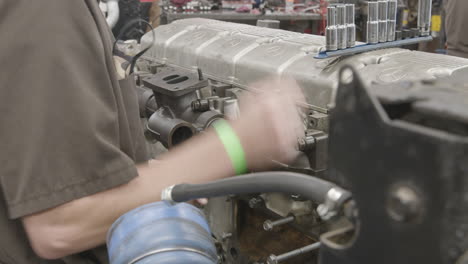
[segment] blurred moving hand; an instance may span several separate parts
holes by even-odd
[[[272,160],[284,163],[292,161],[298,155],[297,144],[299,138],[304,136],[304,125],[301,121],[297,104],[305,101],[302,91],[295,81],[291,79],[274,79],[259,82],[253,85],[255,91],[252,93],[246,93],[240,101],[241,105],[241,118],[233,123],[233,126],[241,140],[246,156],[249,169],[254,170],[262,170],[272,166]]]
[[[107,230],[118,217],[136,207],[159,200],[161,191],[168,186],[181,183],[201,183],[232,176],[235,171],[223,145],[214,131],[210,130],[191,139],[161,156],[160,161],[137,165],[138,176],[127,183],[114,188],[71,201],[53,208],[21,218],[30,242],[37,255],[47,259],[56,259],[96,247],[105,243]],[[239,138],[246,154],[247,164],[250,170],[263,170],[273,166],[272,160],[286,163],[292,160],[298,153],[296,149],[298,137],[302,136],[304,129],[295,104],[304,100],[300,88],[293,80],[270,80],[254,84],[256,92],[247,94],[241,100],[241,118],[231,123]]]

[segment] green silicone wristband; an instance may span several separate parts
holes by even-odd
[[[215,122],[212,125],[215,130],[225,149],[230,159],[235,171],[237,175],[243,174],[247,172],[247,164],[245,154],[240,140],[235,132],[226,120],[219,120]]]

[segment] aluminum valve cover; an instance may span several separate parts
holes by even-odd
[[[327,111],[334,98],[334,92],[337,86],[337,74],[340,67],[345,64],[352,64],[360,72],[362,79],[369,83],[387,83],[405,80],[424,80],[450,76],[455,73],[459,74],[468,73],[468,59],[395,48],[375,51],[352,56],[324,59],[314,59],[315,54],[325,49],[325,37],[280,30],[206,19],[193,18],[176,21],[168,25],[161,26],[155,29],[156,36],[153,47],[145,54],[145,58],[156,62],[178,67],[189,69],[201,68],[204,75],[210,78],[247,89],[253,89],[249,85],[261,79],[285,76],[290,76],[297,80],[304,92],[311,107],[323,112]],[[149,45],[152,40],[152,33],[148,32],[142,39],[143,46]]]

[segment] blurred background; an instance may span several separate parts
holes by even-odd
[[[324,35],[326,24],[326,9],[328,5],[338,3],[351,3],[356,5],[356,17],[357,41],[365,41],[367,14],[366,6],[368,1],[360,0],[108,0],[101,2],[101,8],[106,15],[112,12],[111,4],[118,4],[119,14],[113,27],[113,32],[117,36],[124,26],[133,19],[141,18],[155,28],[163,24],[167,24],[179,19],[199,17],[255,25],[258,20],[272,20],[270,27],[278,27],[285,30],[318,35]],[[418,44],[405,48],[438,53],[445,53],[445,44],[443,0],[433,0],[432,17],[432,35],[435,39],[431,42]],[[398,0],[397,28],[408,32],[417,27],[417,16],[418,0]],[[141,22],[133,25],[129,30],[125,30],[120,39],[138,39],[146,32],[150,30],[149,26]]]

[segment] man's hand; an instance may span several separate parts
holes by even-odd
[[[304,136],[304,125],[301,121],[298,110],[297,103],[302,103],[305,101],[301,89],[294,80],[288,79],[285,80],[275,79],[257,83],[253,85],[255,91],[246,95],[241,100],[241,119],[233,123],[240,138],[246,153],[249,169],[258,170],[266,169],[272,165],[272,160],[287,163],[297,156],[297,143],[299,138]]]

